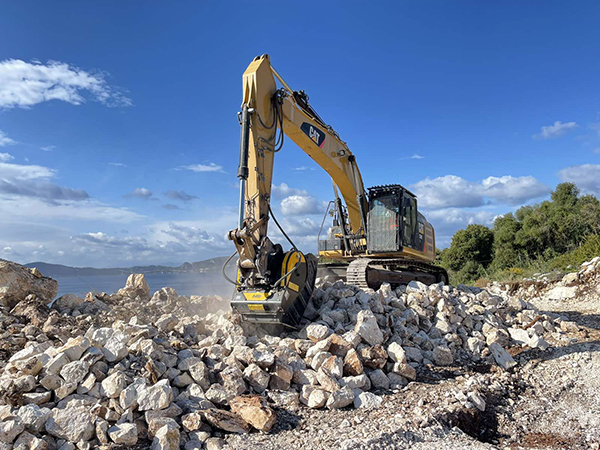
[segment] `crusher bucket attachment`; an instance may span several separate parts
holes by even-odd
[[[303,317],[304,312],[314,290],[317,271],[317,258],[311,254],[305,255],[298,251],[291,251],[286,253],[281,264],[280,279],[274,286],[267,289],[238,287],[233,296],[231,307],[240,313],[245,321],[263,324],[280,324],[293,328],[298,328]]]

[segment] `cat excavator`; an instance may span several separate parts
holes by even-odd
[[[346,281],[359,287],[378,289],[384,281],[396,286],[415,280],[428,284],[449,281],[445,270],[432,264],[435,257],[435,233],[433,227],[417,209],[417,197],[399,184],[377,186],[365,189],[355,157],[336,131],[320,117],[309,103],[308,95],[303,91],[293,91],[271,64],[268,54],[254,58],[243,75],[243,103],[238,117],[241,127],[240,152],[237,176],[240,181],[239,219],[237,228],[228,233],[228,238],[235,244],[236,251],[225,264],[222,274],[236,287],[230,305],[247,321],[265,324],[280,324],[293,328],[298,327],[314,289],[318,263],[315,255],[302,253],[293,243],[274,215],[271,207],[272,178],[275,154],[282,149],[285,137],[289,138],[330,175],[333,182],[334,200],[329,203],[324,220],[331,215],[332,223],[325,238],[318,241],[318,252],[321,260],[342,262],[346,268]],[[287,252],[281,244],[272,242],[267,233],[271,218],[291,248]],[[227,277],[226,266],[237,255],[237,278]]]

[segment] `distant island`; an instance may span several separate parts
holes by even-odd
[[[107,268],[73,267],[57,264],[53,264],[42,262],[33,262],[24,265],[30,268],[36,267],[43,275],[51,277],[88,276],[127,275],[134,273],[152,274],[163,273],[196,273],[209,272],[221,269],[227,258],[228,257],[217,257],[201,261],[189,263],[185,262],[179,266],[162,266],[158,265],[142,266],[136,266],[128,268]]]

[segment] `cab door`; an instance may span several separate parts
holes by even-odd
[[[403,194],[402,203],[402,207],[403,237],[402,235],[403,246],[415,249],[418,249],[418,228],[417,205],[416,198],[405,191]]]

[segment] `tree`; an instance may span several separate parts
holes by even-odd
[[[557,206],[569,208],[573,208],[577,203],[580,191],[574,183],[565,182],[558,185],[555,190],[551,195],[552,200]]]
[[[600,201],[592,195],[580,196],[580,191],[574,183],[560,183],[551,194],[551,199],[534,205],[521,207],[514,214],[507,214],[495,220],[494,227],[494,268],[501,269],[512,267],[523,267],[531,261],[537,260],[546,261],[555,257],[577,249],[585,240],[587,236],[600,233]]]
[[[521,225],[514,214],[510,213],[497,217],[494,222],[493,228],[494,232],[494,259],[493,263],[496,268],[506,268],[514,266],[514,264],[522,259],[524,255],[524,251],[521,245],[516,242],[517,234],[521,229]]]
[[[468,262],[473,262],[480,265],[485,268],[491,263],[493,249],[494,233],[486,226],[476,224],[472,224],[465,229],[456,232],[452,239],[450,247],[443,253],[442,258],[445,267],[453,271],[459,272]]]

